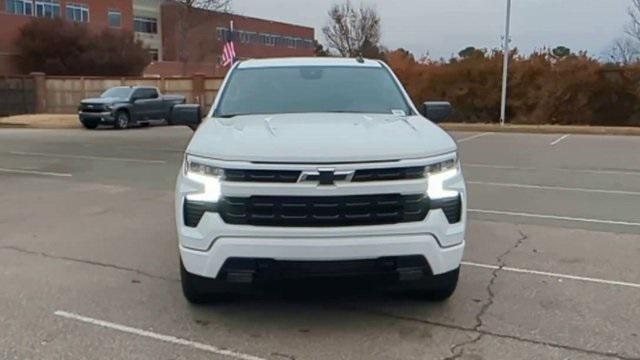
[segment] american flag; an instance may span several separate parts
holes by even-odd
[[[231,30],[228,34],[226,43],[223,47],[222,58],[222,65],[227,66],[233,64],[236,60],[236,55],[235,48],[233,40],[233,31]]]

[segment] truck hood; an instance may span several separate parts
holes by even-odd
[[[124,102],[127,100],[125,99],[109,97],[108,97],[106,98],[90,98],[81,100],[81,104],[111,104],[119,102]]]
[[[217,159],[259,162],[296,163],[328,163],[386,161],[428,157],[456,150],[456,145],[452,138],[440,128],[421,116],[399,116],[387,114],[319,113],[300,114],[256,115],[236,116],[232,118],[208,118],[197,130],[187,150],[190,154]]]

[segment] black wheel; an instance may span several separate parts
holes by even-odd
[[[82,122],[83,126],[87,129],[96,129],[98,127],[98,123],[94,121],[85,121],[87,122]]]
[[[141,123],[138,125],[141,125],[139,126],[143,128],[151,126],[150,125],[150,123],[146,122],[145,123]]]
[[[206,279],[192,274],[187,271],[180,260],[181,279],[181,283],[184,297],[192,304],[202,304],[212,302],[214,298],[214,294],[206,289],[205,290]]]
[[[416,286],[412,294],[416,295],[425,300],[438,302],[446,300],[452,296],[456,289],[458,282],[460,268],[444,274],[434,276],[434,277],[423,280]]]
[[[119,129],[124,129],[128,128],[130,119],[128,113],[124,111],[118,111],[115,116],[114,128]]]

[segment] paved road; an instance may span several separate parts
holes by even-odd
[[[471,220],[460,288],[448,303],[434,304],[385,295],[355,296],[338,292],[312,298],[253,297],[213,306],[194,307],[184,301],[179,289],[172,189],[184,149],[192,132],[186,129],[165,127],[120,131],[0,130],[0,312],[0,359],[24,358],[255,359],[639,359],[640,351],[640,138],[606,136],[456,133],[470,191]]]

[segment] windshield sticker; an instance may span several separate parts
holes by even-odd
[[[400,116],[406,116],[406,114],[404,110],[394,109],[391,110],[391,111],[393,115]]]

